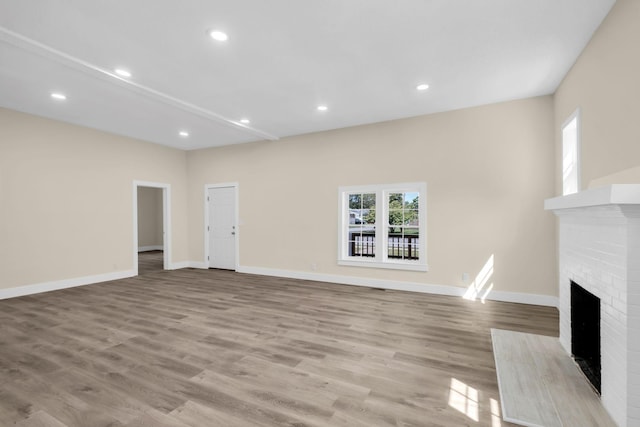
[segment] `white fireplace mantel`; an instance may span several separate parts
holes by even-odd
[[[545,210],[551,210],[555,211],[565,209],[570,209],[612,205],[640,205],[640,184],[615,184],[591,189],[568,195],[553,198],[545,200],[544,204]]]

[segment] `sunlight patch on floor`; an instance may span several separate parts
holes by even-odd
[[[479,394],[477,390],[454,378],[452,378],[450,388],[449,400],[448,405],[464,414],[471,419],[477,422],[479,421],[479,411],[478,396]]]
[[[495,399],[491,398],[490,401],[492,427],[501,427],[501,420],[500,409],[499,404]]]

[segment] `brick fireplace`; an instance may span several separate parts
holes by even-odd
[[[591,189],[576,194],[545,200],[545,209],[553,211],[559,218],[559,289],[560,341],[565,350],[572,356],[571,291],[572,282],[600,299],[601,393],[602,404],[620,427],[640,426],[640,184],[623,184]]]

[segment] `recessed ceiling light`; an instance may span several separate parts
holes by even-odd
[[[189,132],[185,131],[180,131],[179,134],[181,137],[185,137],[185,138],[189,136]]]
[[[240,119],[240,123],[245,124],[249,124],[250,122],[250,120],[246,118],[242,118],[244,119]]]
[[[65,95],[61,93],[51,93],[51,97],[54,99],[59,100],[66,100],[66,95]]]
[[[227,34],[221,31],[217,30],[211,30],[209,33],[210,37],[218,41],[224,41],[228,40],[228,38]]]
[[[122,77],[128,78],[131,77],[131,73],[128,70],[120,68],[117,68],[113,71],[115,71],[115,73]]]
[[[417,90],[422,91],[426,90],[430,87],[429,86],[428,84],[420,84],[416,86],[416,88]]]
[[[322,111],[327,111],[328,109],[329,108],[325,105],[319,105],[317,108],[317,110]]]

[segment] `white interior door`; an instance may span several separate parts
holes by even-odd
[[[209,188],[208,193],[209,215],[209,267],[213,268],[228,269],[235,270],[236,266],[236,261],[235,257],[236,251],[236,187],[220,187],[218,188]]]

